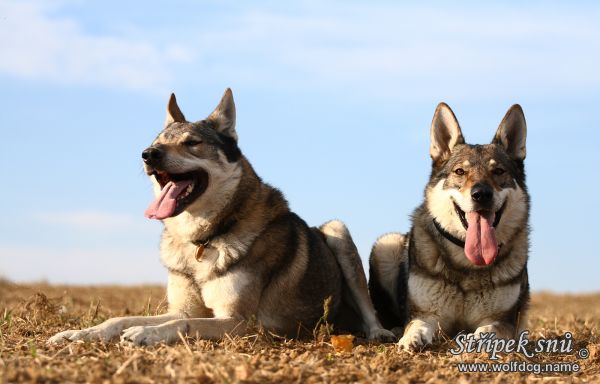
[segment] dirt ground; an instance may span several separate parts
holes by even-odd
[[[528,364],[531,370],[538,364],[552,363],[554,368],[571,369],[577,363],[579,372],[549,373],[460,373],[459,363],[494,363],[485,352],[471,352],[455,356],[449,352],[457,343],[448,339],[423,352],[411,354],[397,350],[394,344],[369,344],[363,339],[356,339],[351,352],[336,353],[328,336],[302,341],[286,340],[262,331],[246,337],[225,338],[218,342],[190,339],[173,346],[135,347],[116,344],[86,343],[79,342],[61,346],[46,346],[46,339],[60,330],[82,328],[97,324],[110,317],[126,315],[153,315],[166,311],[165,288],[158,286],[122,287],[116,286],[77,287],[40,284],[20,285],[0,280],[0,383],[27,382],[53,383],[80,382],[117,382],[150,383],[177,382],[312,383],[316,382],[423,383],[449,382],[458,383],[482,382],[505,383],[600,383],[600,295],[562,295],[539,293],[533,294],[530,319],[531,340],[556,338],[570,331],[573,340],[571,352],[555,353],[541,353],[528,357],[521,353],[499,354],[498,363]]]

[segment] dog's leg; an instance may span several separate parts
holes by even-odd
[[[433,342],[437,323],[433,318],[417,318],[412,320],[411,320],[405,329],[404,334],[398,343],[399,349],[403,349],[409,351],[414,351],[419,350]]]
[[[402,335],[402,330],[407,320],[407,277],[408,272],[405,252],[407,243],[407,236],[397,233],[390,233],[380,237],[373,246],[369,260],[369,292],[379,319],[386,328],[391,329],[396,334]]]
[[[196,318],[213,317],[212,311],[207,308],[201,296],[201,289],[191,278],[178,273],[170,272],[168,277],[167,294],[169,313],[179,313],[184,314],[178,318]]]
[[[136,316],[111,318],[98,325],[88,328],[80,330],[69,330],[61,332],[51,337],[47,342],[49,344],[56,344],[68,341],[75,341],[79,340],[90,341],[97,341],[108,342],[116,339],[124,329],[137,325],[152,325],[159,324],[182,317],[175,314],[165,314],[156,316]]]
[[[199,295],[199,290],[191,280],[184,276],[178,274],[170,273],[168,281],[167,292],[169,304],[169,310],[167,314],[155,316],[139,316],[121,317],[109,319],[98,325],[88,328],[80,330],[69,330],[61,332],[55,335],[48,340],[48,344],[55,344],[67,341],[75,341],[79,340],[90,341],[98,341],[107,342],[118,339],[123,330],[135,326],[149,326],[161,324],[171,320],[192,317],[211,316],[210,311],[206,309]]]
[[[325,236],[327,244],[333,252],[339,264],[346,283],[350,291],[350,295],[353,302],[349,303],[357,308],[362,317],[364,329],[369,339],[375,339],[383,341],[394,341],[396,338],[393,333],[383,328],[378,320],[372,303],[369,297],[367,283],[359,254],[348,230],[342,222],[337,220],[333,220],[321,226],[320,229]]]
[[[477,327],[471,335],[478,339],[482,337],[482,334],[494,333],[496,338],[510,339],[511,338],[518,338],[520,334],[528,328],[528,316],[527,306],[521,303],[528,301],[529,291],[528,293],[527,275],[525,275],[518,302],[515,305],[519,310],[513,308],[516,312],[515,317],[506,318],[490,316],[476,322]]]
[[[243,335],[247,333],[246,321],[235,318],[195,318],[191,319],[183,319],[173,320],[159,325],[151,326],[137,326],[126,329],[121,337],[121,342],[125,344],[144,345],[154,345],[160,343],[172,343],[180,340],[180,334],[183,336],[189,335],[204,339],[219,340],[226,334],[235,335]]]
[[[506,322],[489,320],[490,321],[483,321],[480,326],[477,327],[475,331],[472,335],[478,339],[484,334],[494,333],[496,338],[508,339],[516,337],[515,333],[516,329],[515,326]]]

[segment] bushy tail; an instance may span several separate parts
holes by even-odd
[[[406,303],[407,291],[408,266],[406,252],[407,236],[399,233],[390,233],[379,238],[373,246],[369,260],[369,292],[381,323],[386,329],[403,328],[407,320],[407,307]]]

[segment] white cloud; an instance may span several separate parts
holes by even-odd
[[[50,248],[46,246],[23,245],[15,246],[0,244],[0,276],[16,282],[47,281],[51,283],[86,284],[111,284],[115,283],[124,284],[161,283],[166,282],[167,271],[160,265],[158,247],[140,247],[130,248],[107,246],[101,249],[79,248]]]
[[[86,33],[77,21],[69,18],[47,15],[50,11],[61,5],[32,1],[1,1],[0,6],[0,41],[3,60],[0,61],[0,72],[22,78],[73,84],[82,84],[123,89],[161,91],[171,79],[172,75],[168,69],[169,60],[178,61],[184,59],[177,47],[160,48],[147,41],[136,41],[116,36],[103,35],[97,36]]]
[[[35,220],[44,224],[65,226],[84,231],[89,230],[118,231],[127,230],[132,230],[136,227],[141,228],[145,228],[139,219],[132,217],[131,215],[90,210],[79,210],[81,211],[63,212],[46,212],[36,213],[32,215]]]
[[[163,225],[133,215],[92,210],[40,212],[27,214],[23,223],[29,232],[37,234],[33,239],[28,235],[24,241],[21,233],[13,237],[0,238],[0,276],[19,282],[45,280],[54,283],[91,284],[107,283],[118,283],[133,284],[165,281],[166,273],[159,260],[158,238]]]
[[[515,4],[511,7],[417,6],[393,3],[364,6],[338,4],[330,6],[311,3],[309,7],[293,14],[264,11],[251,11],[233,16],[226,30],[214,30],[200,33],[197,46],[222,59],[218,67],[206,69],[218,78],[227,76],[241,82],[286,88],[303,87],[317,91],[325,87],[340,87],[345,93],[366,91],[379,95],[406,93],[406,99],[434,94],[468,95],[472,97],[506,95],[546,95],[548,91],[565,90],[569,92],[594,91],[600,84],[597,68],[600,64],[600,26],[597,22],[597,11],[575,8],[559,9],[540,4],[533,6]]]
[[[0,42],[4,59],[0,63],[0,72],[29,79],[139,90],[163,91],[167,85],[208,83],[290,89],[302,88],[316,92],[335,86],[345,93],[360,92],[411,99],[429,95],[479,98],[483,96],[544,96],[551,92],[576,93],[596,90],[600,83],[597,69],[600,64],[600,25],[597,21],[599,13],[594,4],[584,7],[550,6],[545,3],[500,5],[459,4],[430,6],[399,3],[372,3],[368,4],[308,2],[290,4],[288,12],[266,4],[259,10],[239,5],[237,9],[223,5],[227,12],[213,14],[201,4],[196,5],[204,21],[194,24],[133,25],[134,34],[104,26],[105,33],[88,34],[78,20],[49,11],[47,3],[31,1],[0,2]],[[165,8],[164,20],[169,20],[178,13],[176,8]]]

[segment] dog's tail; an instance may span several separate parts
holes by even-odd
[[[367,282],[361,260],[356,247],[346,226],[341,221],[335,220],[326,223],[319,228],[324,236],[326,243],[332,251],[339,265],[348,290],[345,296],[348,303],[361,315],[363,322],[363,328],[369,339],[376,339],[382,341],[392,341],[395,339],[392,333],[383,329],[377,318],[372,302],[369,298]]]
[[[380,321],[386,329],[400,330],[407,323],[407,292],[408,270],[407,254],[408,236],[398,233],[390,233],[380,237],[373,246],[369,260],[369,292]]]

